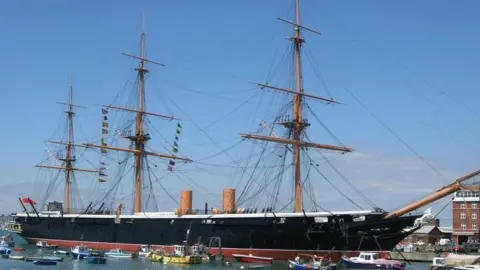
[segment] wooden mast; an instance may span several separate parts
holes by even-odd
[[[70,200],[71,190],[71,180],[74,171],[90,172],[94,173],[98,173],[98,170],[94,170],[86,169],[75,168],[73,165],[76,160],[75,156],[73,154],[73,150],[75,146],[80,146],[73,143],[74,139],[73,122],[73,117],[76,112],[73,111],[74,107],[85,108],[85,107],[78,105],[73,105],[73,87],[74,86],[70,85],[69,96],[69,103],[59,102],[56,103],[68,106],[68,110],[64,112],[67,114],[67,143],[62,142],[50,141],[47,142],[65,145],[66,150],[65,157],[58,159],[64,162],[63,166],[36,165],[37,167],[44,168],[63,170],[65,171],[65,188],[64,201],[65,207],[64,212],[67,214],[71,212],[71,204]]]
[[[314,148],[345,152],[350,152],[354,150],[343,146],[338,146],[306,142],[302,141],[302,135],[305,129],[309,124],[303,117],[303,98],[310,98],[329,103],[340,103],[334,100],[316,96],[309,94],[305,94],[303,90],[302,77],[301,52],[302,46],[305,41],[300,34],[302,29],[319,35],[320,33],[310,28],[300,25],[300,13],[299,0],[295,0],[295,21],[290,21],[285,19],[279,18],[278,19],[294,26],[294,37],[290,38],[293,43],[295,51],[295,73],[296,89],[290,89],[273,86],[267,84],[255,83],[259,86],[286,93],[293,94],[293,119],[279,123],[285,127],[292,130],[292,139],[256,135],[252,134],[239,134],[245,138],[260,140],[285,144],[293,146],[293,175],[295,190],[294,196],[295,200],[294,212],[302,212],[302,197],[301,160],[301,149],[310,147]]]
[[[145,75],[148,71],[145,66],[146,62],[162,66],[165,66],[163,64],[150,60],[145,57],[145,14],[143,12],[142,20],[141,51],[140,56],[124,53],[122,54],[133,58],[139,60],[139,67],[135,69],[137,71],[139,79],[139,104],[137,109],[125,108],[109,105],[105,105],[105,107],[120,110],[132,112],[136,113],[136,130],[135,135],[126,137],[134,143],[134,149],[105,146],[93,144],[86,144],[87,147],[92,147],[118,151],[133,153],[135,157],[134,173],[135,177],[135,197],[134,212],[137,213],[142,211],[141,199],[142,185],[142,180],[143,158],[148,155],[159,157],[186,161],[190,163],[191,159],[179,157],[172,155],[156,153],[145,151],[145,143],[150,139],[149,135],[144,133],[144,116],[149,115],[171,120],[176,118],[170,116],[147,112],[145,110]]]

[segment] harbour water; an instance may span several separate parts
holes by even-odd
[[[54,266],[41,266],[35,265],[31,262],[10,260],[8,259],[0,259],[0,269],[4,270],[13,269],[22,270],[45,269],[80,270],[105,270],[109,269],[114,270],[177,270],[185,269],[200,270],[214,269],[237,270],[248,269],[248,264],[237,263],[232,261],[231,265],[204,264],[198,265],[166,265],[159,263],[153,263],[145,258],[132,259],[128,258],[108,258],[107,264],[103,265],[98,265],[88,264],[86,260],[79,260],[73,259],[71,255],[67,257],[65,254],[63,261]],[[26,250],[19,252],[14,251],[12,254],[26,256],[62,256],[53,253],[53,250],[41,249],[31,245],[18,245],[18,247],[22,247]],[[268,265],[263,269],[270,270],[288,270],[287,262],[279,261],[272,265]],[[428,264],[424,263],[414,263],[407,268],[409,269],[427,269]]]
[[[238,263],[232,260],[225,260],[232,263],[229,265],[212,264],[190,265],[171,265],[151,262],[146,258],[131,259],[129,258],[108,258],[106,265],[100,265],[88,264],[86,260],[77,260],[72,258],[72,256],[54,254],[54,250],[37,248],[35,245],[29,245],[19,236],[15,236],[15,247],[24,248],[24,251],[13,251],[12,255],[19,255],[27,257],[48,256],[63,256],[64,260],[58,263],[54,266],[45,266],[35,265],[31,262],[13,260],[0,258],[0,270],[36,270],[40,269],[65,270],[179,270],[183,269],[200,270],[216,269],[229,270],[237,270],[248,269],[248,264]],[[272,265],[267,265],[262,269],[269,270],[288,270],[288,265],[286,261],[277,261]],[[428,269],[428,263],[413,263],[406,268],[410,270],[416,269],[423,270]],[[6,235],[5,231],[0,230],[0,236]]]

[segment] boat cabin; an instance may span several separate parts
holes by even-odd
[[[181,257],[188,255],[186,253],[186,246],[180,245],[175,245],[174,248],[174,254]]]
[[[22,231],[22,225],[14,221],[8,221],[5,227],[5,228],[7,231],[17,233],[21,233]]]
[[[446,261],[445,257],[433,257],[432,262],[432,266],[442,266],[446,265]]]
[[[366,261],[370,262],[374,262],[376,260],[380,259],[377,253],[371,252],[361,252],[359,256],[357,257],[352,258],[352,260]]]

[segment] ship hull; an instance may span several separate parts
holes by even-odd
[[[414,216],[386,219],[379,215],[367,216],[365,221],[357,222],[351,221],[353,216],[329,217],[327,222],[318,224],[313,217],[278,217],[224,218],[187,218],[183,217],[165,218],[121,218],[119,222],[115,222],[115,216],[105,217],[86,217],[79,215],[75,217],[65,216],[55,217],[33,216],[28,217],[16,216],[16,221],[22,224],[22,236],[31,243],[39,241],[46,241],[50,244],[67,247],[75,246],[82,242],[92,248],[105,249],[120,248],[126,251],[136,251],[140,245],[148,244],[157,247],[162,247],[168,250],[171,246],[181,244],[189,231],[188,238],[190,243],[199,242],[208,245],[210,237],[219,237],[221,241],[222,251],[227,258],[235,254],[249,254],[283,260],[294,258],[299,253],[306,253],[322,255],[328,253],[335,259],[339,258],[340,251],[350,251],[353,256],[359,251],[391,251],[395,245],[413,231],[403,231],[407,227],[412,226],[418,216]]]

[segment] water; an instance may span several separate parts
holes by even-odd
[[[133,259],[127,258],[107,258],[107,263],[104,265],[100,265],[88,264],[86,260],[74,260],[71,255],[64,255],[64,261],[58,263],[54,266],[45,266],[35,265],[31,262],[8,260],[10,259],[0,259],[0,269],[5,270],[13,269],[24,270],[37,270],[41,269],[64,270],[187,270],[211,270],[215,269],[222,270],[242,270],[242,265],[244,270],[248,269],[248,264],[242,264],[234,262],[230,266],[210,264],[194,265],[164,265],[160,263],[152,263],[146,258]],[[19,245],[17,246],[25,248],[25,251],[19,252],[13,252],[14,255],[31,256],[62,256],[53,253],[53,250],[39,249],[31,245]],[[288,270],[287,262],[275,262],[275,264],[266,266],[264,270]],[[428,263],[413,263],[408,269],[423,270],[427,269]]]
[[[31,262],[8,260],[10,259],[0,259],[0,269],[5,270],[13,269],[24,270],[50,269],[75,270],[134,270],[180,270],[184,269],[197,270],[218,269],[225,270],[241,270],[243,265],[245,270],[249,268],[244,264],[235,263],[229,266],[211,264],[191,265],[166,265],[159,263],[152,263],[146,258],[133,259],[127,258],[107,258],[107,263],[103,265],[88,264],[86,260],[74,260],[71,255],[63,255],[65,259],[61,262],[58,262],[56,266],[46,266],[35,265]],[[27,249],[21,252],[11,252],[15,255],[30,256],[62,256],[53,253],[53,250],[39,249],[33,246],[20,246]],[[287,262],[278,262],[273,265],[265,267],[266,270],[287,270]]]
[[[71,255],[67,255],[54,254],[52,250],[44,249],[40,249],[33,245],[28,245],[24,239],[19,236],[15,237],[16,247],[22,247],[26,251],[19,252],[13,251],[12,255],[33,256],[63,256],[64,260],[58,263],[54,266],[46,266],[34,265],[32,262],[18,261],[7,259],[0,259],[0,270],[38,270],[42,269],[63,270],[188,270],[243,270],[248,270],[248,264],[242,264],[229,260],[233,264],[229,266],[212,264],[190,265],[165,265],[158,263],[152,263],[146,258],[133,259],[125,258],[107,258],[107,263],[103,265],[88,264],[86,260],[74,260]],[[268,265],[263,269],[268,270],[288,270],[288,263],[283,261],[278,261],[272,265]],[[413,263],[407,266],[407,270],[426,270],[430,263]],[[0,230],[0,236],[5,235],[5,231]]]

